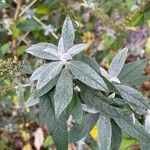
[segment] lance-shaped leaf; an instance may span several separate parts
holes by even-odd
[[[83,111],[79,96],[78,95],[77,93],[74,93],[73,96],[71,103],[69,105],[68,109],[69,115],[70,113],[73,117],[73,120],[78,123],[82,121],[83,115]]]
[[[95,114],[87,114],[83,117],[82,121],[78,124],[75,124],[73,128],[69,133],[69,141],[72,142],[76,142],[87,136],[96,123],[99,117],[99,113]]]
[[[145,141],[140,141],[140,144],[141,150],[148,150],[150,147],[150,142],[146,143]]]
[[[112,132],[111,145],[111,149],[114,150],[119,150],[120,145],[121,143],[122,137],[122,133],[121,129],[112,118],[111,121]]]
[[[87,48],[88,45],[86,44],[79,44],[75,45],[68,50],[67,53],[72,56],[72,57],[76,55],[82,51],[86,48]]]
[[[69,71],[70,70],[64,69],[63,69],[56,85],[56,88],[54,97],[54,101],[55,111],[56,117],[59,117],[61,114],[63,112],[70,102],[72,98],[73,94],[73,85],[71,75]]]
[[[57,54],[57,47],[54,45],[50,43],[38,43],[40,44],[35,44],[30,47],[26,50],[26,52],[31,54],[32,55],[43,59],[52,60],[59,60],[59,58]]]
[[[51,95],[47,94],[40,98],[40,102],[39,104],[41,112],[40,113],[40,120],[42,124],[47,126],[49,130],[50,135],[52,136],[57,149],[58,150],[67,150],[68,148],[68,137],[67,122],[68,116],[66,112],[62,114],[60,118],[58,120],[55,116],[54,109],[54,103],[52,98],[51,100]]]
[[[101,95],[101,96],[96,93],[95,91],[84,86],[82,86],[81,91],[81,97],[84,103],[88,105],[89,106],[96,108],[96,110],[100,111],[102,114],[112,118],[115,117],[123,117],[125,114],[124,110],[120,108],[110,105],[107,101],[108,101],[106,97]],[[112,100],[110,99],[109,99],[110,101]]]
[[[74,76],[79,80],[85,84],[95,89],[101,90],[103,91],[107,91],[107,87],[105,83],[101,77],[96,73],[98,72],[95,72],[92,68],[85,64],[81,62],[77,61],[70,61],[69,63],[69,67]]]
[[[58,74],[57,76],[56,76],[51,80],[42,88],[38,90],[36,90],[33,92],[34,96],[34,98],[38,98],[49,92],[56,84],[58,80],[59,76]]]
[[[74,29],[71,19],[68,17],[66,17],[66,18],[63,25],[62,29],[62,33],[61,36],[63,39],[63,40],[65,51],[69,50],[73,45],[74,40],[75,36]]]
[[[58,53],[62,54],[65,53],[64,45],[62,36],[59,40],[58,45]]]
[[[121,71],[125,62],[127,56],[128,50],[128,48],[125,48],[119,52],[113,59],[110,65],[110,67],[108,71],[108,74],[112,77],[117,77]]]
[[[30,107],[35,105],[39,103],[39,98],[35,98],[33,94],[28,98],[28,99],[26,103],[26,107]]]
[[[47,83],[51,81],[51,79],[52,79],[61,72],[61,70],[63,66],[63,64],[59,61],[57,62],[53,62],[48,65],[44,70],[40,76],[37,83],[37,88],[36,89],[38,90],[44,87]]]
[[[35,81],[33,80],[38,80],[38,79],[44,70],[49,64],[45,64],[41,66],[34,71],[30,78],[30,80]]]
[[[111,142],[112,131],[110,119],[109,118],[104,116],[100,116],[99,118],[98,125],[98,146],[100,150],[105,150],[103,149],[107,150],[110,150]]]
[[[127,116],[123,118],[118,118],[114,119],[115,121],[122,130],[131,136],[138,139],[143,141],[144,140],[145,142],[149,142],[150,140],[150,134],[145,130],[143,125],[137,120],[135,118],[135,122],[133,122],[133,120],[132,116]]]
[[[142,78],[141,74],[143,71],[148,61],[147,59],[143,59],[138,61],[137,61],[126,64],[123,68],[118,77],[121,81],[122,84],[134,85],[136,80],[137,83],[138,82],[140,81],[138,80]]]
[[[141,93],[134,89],[128,86],[122,85],[116,85],[116,86],[119,91],[121,95],[124,99],[126,101],[129,103],[136,105],[145,109],[149,109],[149,106],[146,100]]]

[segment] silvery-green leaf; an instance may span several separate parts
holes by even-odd
[[[116,77],[112,77],[108,80],[111,82],[115,82],[120,84],[121,83],[119,79]]]
[[[55,91],[54,98],[55,114],[57,118],[58,118],[65,109],[69,104],[72,98],[73,94],[73,87],[72,78],[70,73],[69,70],[65,69],[63,69],[56,85],[56,89]]]
[[[146,143],[145,141],[140,141],[140,144],[141,150],[149,150],[150,146],[150,142]]]
[[[112,133],[111,142],[111,150],[119,150],[122,138],[122,133],[121,129],[112,118],[111,120]]]
[[[136,119],[135,118],[135,123],[133,123],[133,119],[132,116],[127,116],[123,118],[118,118],[114,119],[115,121],[122,130],[131,136],[140,140],[144,140],[145,142],[149,142],[150,140],[150,134],[145,130],[143,125]]]
[[[28,99],[26,103],[26,107],[30,107],[35,105],[39,103],[39,98],[35,98],[33,94],[28,98]]]
[[[82,109],[87,112],[92,114],[93,113],[97,113],[100,112],[95,109],[95,108],[87,106],[86,104],[82,104]]]
[[[70,17],[66,17],[66,18],[63,25],[62,30],[62,32],[61,37],[63,38],[64,48],[65,46],[65,51],[69,50],[73,45],[74,39],[75,37],[74,28],[71,20]]]
[[[149,109],[149,106],[146,100],[141,93],[134,89],[128,86],[122,85],[116,85],[116,86],[119,91],[121,95],[124,99],[126,101],[132,104],[134,104],[141,107],[145,109]]]
[[[74,76],[82,82],[87,85],[95,89],[101,90],[103,91],[107,91],[107,87],[105,83],[101,77],[96,73],[98,72],[95,72],[92,68],[85,64],[81,62],[77,61],[70,61],[69,63],[69,67]]]
[[[59,40],[58,45],[58,53],[63,54],[65,52],[63,40],[62,36]]]
[[[100,116],[99,118],[98,125],[98,132],[99,130],[98,135],[98,146],[100,150],[105,150],[103,149],[107,150],[110,150],[111,142],[112,130],[111,125],[110,118],[104,116]]]
[[[67,121],[68,117],[67,112],[63,112],[63,113],[59,119],[58,120],[55,116],[54,109],[54,102],[52,98],[54,96],[50,94],[53,92],[51,92],[41,97],[40,98],[40,102],[39,104],[41,112],[39,113],[40,117],[40,122],[41,120],[42,125],[46,125],[48,128],[50,135],[52,136],[57,149],[60,150],[67,150],[68,148],[68,138]]]
[[[72,57],[76,55],[82,51],[86,48],[87,48],[88,45],[86,44],[79,44],[75,45],[68,50],[67,53],[71,55]]]
[[[49,48],[45,48],[42,50],[49,53],[49,55],[53,55],[57,57],[58,59],[58,51],[54,49],[47,47]]]
[[[128,50],[128,48],[125,48],[119,52],[113,59],[110,65],[110,67],[108,71],[108,74],[112,77],[117,77],[121,71],[125,62],[127,56]]]
[[[150,110],[147,110],[146,115],[145,113],[145,117],[144,126],[148,133],[149,132],[150,134]]]
[[[34,98],[38,98],[49,92],[56,84],[58,80],[59,76],[58,74],[57,76],[56,76],[51,80],[42,88],[38,90],[34,91],[34,92],[33,95],[34,93]]]
[[[73,120],[75,120],[75,122],[81,122],[83,118],[83,112],[82,107],[79,96],[76,94],[74,94],[73,97],[72,102],[73,108],[71,112],[72,116],[73,116]]]
[[[143,78],[141,74],[146,66],[146,65],[148,61],[147,59],[141,59],[143,60],[136,61],[129,63],[125,64],[125,65],[120,73],[118,77],[122,84],[134,85],[137,81],[138,82],[138,84],[141,79],[142,78]],[[142,83],[141,81],[140,83]]]
[[[26,50],[26,52],[31,54],[32,55],[43,59],[52,60],[59,60],[58,56],[56,55],[57,47],[55,45],[48,43],[38,43],[40,44],[35,44],[30,47]],[[49,49],[49,51],[48,51],[45,49]],[[51,50],[53,50],[53,51],[51,54]]]
[[[49,64],[43,64],[43,65],[36,69],[31,76],[30,79],[31,80],[33,81],[38,79],[39,78],[41,74],[44,70]]]
[[[115,117],[123,117],[126,113],[123,109],[113,106],[108,102],[112,100],[111,99],[106,97],[105,96],[101,94],[102,95],[98,95],[97,92],[85,86],[82,86],[81,89],[81,98],[86,105],[94,108],[98,111],[99,111],[104,115],[112,118]]]
[[[84,116],[81,122],[80,123],[76,123],[69,133],[69,138],[70,142],[76,142],[87,136],[96,123],[99,117],[99,113],[95,114],[88,114],[84,115]]]
[[[109,80],[109,76],[106,70],[101,67],[100,68],[100,72],[102,75],[103,76],[107,79]]]
[[[40,76],[37,83],[36,89],[38,90],[44,87],[47,83],[51,81],[51,79],[52,79],[61,72],[61,70],[63,66],[63,64],[59,61],[57,62],[53,62],[48,65],[44,70]]]
[[[95,60],[95,59],[87,56],[81,53],[79,54],[81,55],[77,55],[76,58],[77,61],[80,61],[88,65],[99,74],[100,70],[99,72],[99,65]]]

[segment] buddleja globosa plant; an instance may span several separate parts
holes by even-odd
[[[140,92],[133,88],[142,83],[146,78],[141,74],[147,62],[145,59],[124,65],[128,52],[128,48],[125,48],[119,52],[111,62],[108,72],[101,67],[92,59],[80,54],[75,56],[86,48],[87,48],[87,44],[79,44],[75,45],[73,44],[75,35],[73,25],[69,17],[67,17],[62,28],[62,33],[57,46],[49,43],[41,43],[33,45],[29,48],[28,48],[26,52],[40,58],[45,59],[47,63],[41,66],[34,71],[31,77],[31,81],[36,81],[36,88],[27,101],[27,106],[32,106],[39,103],[40,111],[40,120],[42,124],[47,126],[56,146],[58,150],[68,150],[68,143],[76,142],[81,140],[85,140],[89,137],[89,133],[94,126],[98,126],[98,149],[103,150],[108,150],[112,149],[115,150],[119,149],[122,131],[141,141],[143,150],[147,147],[150,140],[150,134],[145,129],[143,125],[138,121],[139,117],[146,113],[146,112],[150,107],[145,97]],[[67,126],[68,121],[72,120],[73,122],[72,126]]]

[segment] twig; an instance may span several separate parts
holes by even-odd
[[[34,0],[22,11],[19,15],[20,18],[33,4],[38,0]]]
[[[17,7],[14,15],[13,22],[15,26],[17,20],[19,16],[20,8],[21,10],[22,0],[17,0]],[[12,53],[15,57],[16,55],[16,38],[13,38],[12,41]]]

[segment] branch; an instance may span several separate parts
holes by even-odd
[[[14,15],[13,22],[15,26],[17,20],[19,16],[20,10],[21,10],[22,0],[17,0],[17,7]],[[16,53],[16,38],[13,38],[12,36],[12,53],[15,57]]]

